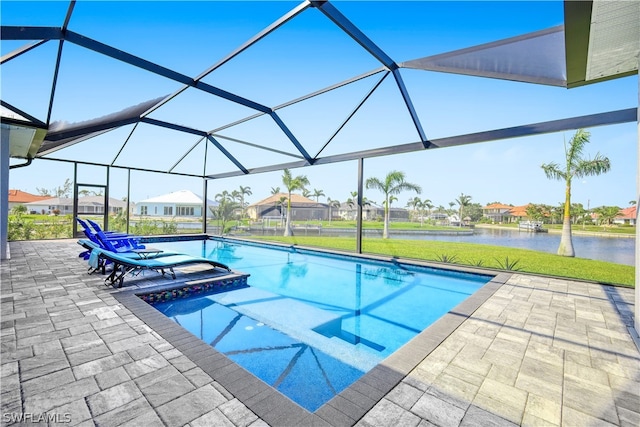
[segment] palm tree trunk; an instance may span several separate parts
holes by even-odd
[[[567,181],[565,200],[563,219],[563,225],[560,244],[558,250],[557,254],[562,256],[573,257],[575,256],[575,252],[573,247],[571,229],[570,206],[571,186],[571,182]]]
[[[293,234],[292,230],[291,229],[291,201],[290,203],[291,198],[291,194],[289,192],[289,198],[287,202],[287,212],[286,221],[285,225],[284,236],[292,236]]]
[[[388,201],[384,209],[384,218],[383,239],[387,239],[388,237],[389,223],[389,210]]]

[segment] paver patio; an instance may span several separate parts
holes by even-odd
[[[10,242],[11,259],[1,262],[1,395],[2,425],[50,420],[54,425],[163,426],[357,425],[368,426],[609,425],[640,426],[640,354],[631,336],[634,297],[632,289],[520,274],[507,275],[492,288],[484,291],[488,299],[472,310],[463,303],[357,383],[312,414],[279,397],[270,387],[241,374],[241,369],[190,335],[156,323],[149,312],[126,304],[125,291],[104,287],[102,276],[86,274],[86,263],[77,257],[80,248],[74,240]],[[143,285],[171,281],[157,277]]]

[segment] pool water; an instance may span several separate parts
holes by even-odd
[[[202,297],[156,303],[154,307],[252,373],[308,410],[313,411],[358,379],[364,372],[304,343],[251,318],[215,302],[211,298]]]
[[[397,263],[384,262],[298,249],[276,248],[264,245],[240,243],[224,240],[153,243],[154,247],[210,258],[223,263],[235,270],[250,274],[248,281],[250,287],[222,293],[195,296],[153,305],[160,311],[307,409],[313,411],[411,339],[490,280],[491,276],[453,272]]]

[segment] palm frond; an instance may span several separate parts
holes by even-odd
[[[609,171],[611,167],[610,160],[598,153],[594,158],[595,159],[582,160],[576,165],[575,176],[580,178],[586,176],[592,176],[599,175],[605,173]]]
[[[566,178],[566,172],[562,171],[558,163],[552,162],[541,165],[541,167],[545,173],[548,179],[565,180]]]
[[[582,129],[578,129],[569,142],[569,147],[566,153],[567,161],[567,165],[574,165],[581,160],[584,148],[586,144],[590,142],[590,133]]]

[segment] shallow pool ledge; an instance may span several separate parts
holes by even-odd
[[[153,330],[209,375],[258,416],[270,425],[330,424],[335,426],[354,425],[368,412],[410,372],[450,335],[511,277],[511,273],[500,273],[433,324],[397,350],[347,388],[312,413],[294,402],[212,347],[187,331],[143,300],[140,296],[154,293],[161,298],[173,298],[174,290],[185,288],[188,282],[177,283],[153,288],[125,290],[112,293],[116,299]]]

